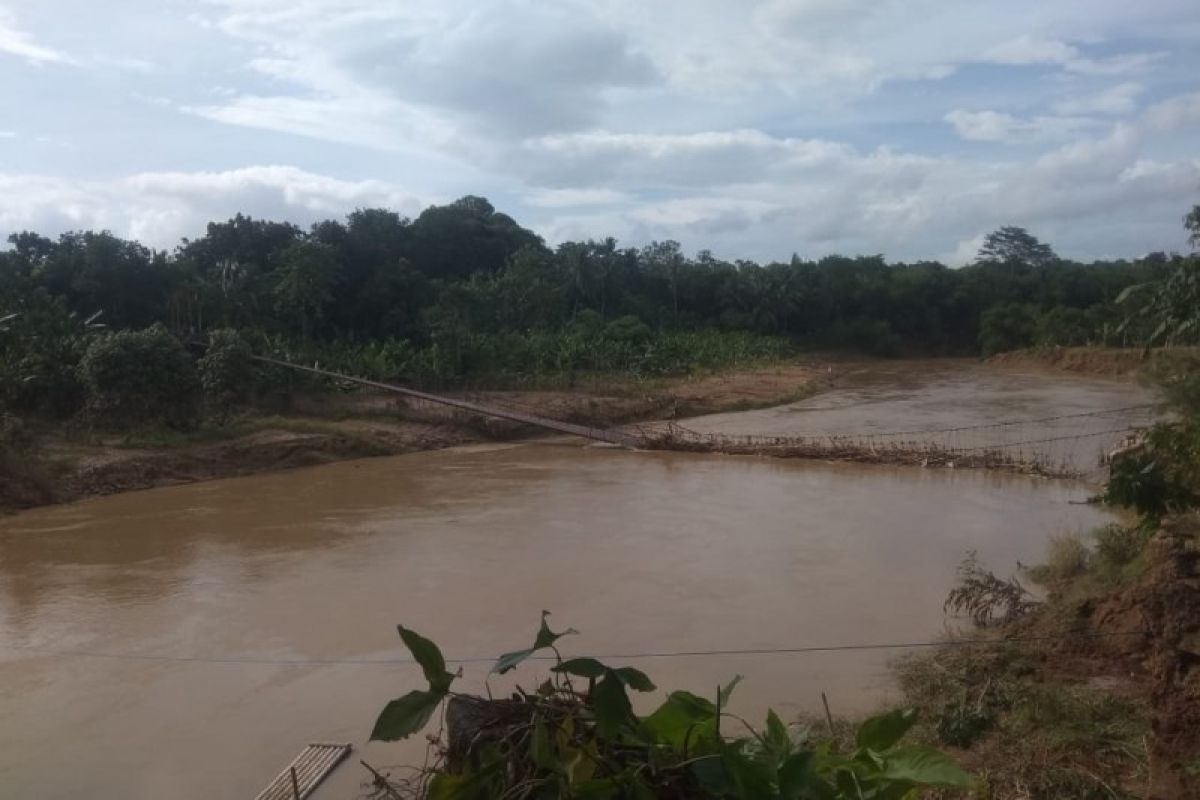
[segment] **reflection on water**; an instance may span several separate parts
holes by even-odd
[[[1102,520],[1083,485],[983,473],[838,465],[543,444],[426,453],[123,495],[0,519],[0,796],[58,798],[88,796],[130,798],[245,796],[257,791],[309,740],[362,742],[379,707],[420,680],[409,665],[354,664],[310,666],[137,660],[55,655],[45,651],[300,659],[373,658],[402,655],[394,625],[403,621],[435,639],[450,656],[489,656],[529,641],[542,607],[584,632],[568,650],[600,654],[926,640],[942,626],[941,604],[959,559],[970,549],[1001,570],[1037,557],[1048,532],[1087,527]],[[768,702],[785,714],[817,710],[822,689],[838,712],[869,708],[887,695],[886,652],[639,660],[659,685],[708,693],[736,673],[744,674],[735,709],[758,717]],[[346,765],[319,797],[352,797],[359,775]],[[366,749],[379,764],[400,762],[411,746]],[[468,664],[464,687],[480,687],[487,667]]]

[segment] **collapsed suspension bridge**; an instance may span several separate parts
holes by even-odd
[[[264,356],[251,356],[255,361],[395,393],[416,400],[631,449],[722,453],[930,467],[990,469],[1054,477],[1077,477],[1090,471],[1070,450],[1078,443],[1095,439],[1095,467],[1112,448],[1128,444],[1140,428],[1149,422],[1153,403],[1039,418],[935,429],[860,433],[809,433],[785,436],[739,435],[700,432],[673,422],[607,428],[577,424],[495,404],[441,395]],[[1039,434],[995,441],[962,440],[957,437],[991,431],[1013,431],[1040,425]],[[1061,432],[1044,427],[1050,423],[1115,418],[1101,430]]]

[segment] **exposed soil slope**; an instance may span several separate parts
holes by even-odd
[[[1199,348],[1174,348],[1147,350],[1139,348],[1060,347],[1049,347],[1014,351],[998,354],[987,360],[989,364],[1000,367],[1045,368],[1083,374],[1132,379],[1161,360],[1189,353],[1195,354]]]
[[[223,429],[206,429],[193,436],[180,436],[157,442],[139,442],[137,438],[111,437],[80,441],[79,437],[51,437],[45,445],[46,463],[40,466],[0,463],[0,512],[91,496],[313,465],[348,459],[435,449],[488,440],[506,440],[543,435],[542,431],[502,420],[481,417],[435,404],[408,400],[386,392],[296,398],[289,416],[244,416]],[[470,399],[571,422],[605,426],[786,403],[820,389],[826,371],[813,363],[790,363],[696,378],[559,391],[498,391],[470,393]]]

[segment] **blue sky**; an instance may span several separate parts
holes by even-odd
[[[1087,259],[1186,248],[1180,218],[1200,197],[1200,9],[1193,0],[1012,0],[1002,3],[931,0],[593,0],[589,2],[516,0],[0,0],[0,232],[106,228],[162,248],[203,233],[204,222],[241,212],[304,223],[380,204],[414,215],[425,205],[479,193],[553,242],[611,235],[632,246],[667,237],[727,257],[769,258],[881,252],[893,259],[937,258],[959,264],[971,257],[984,233],[1006,223],[1026,226],[1066,256]]]

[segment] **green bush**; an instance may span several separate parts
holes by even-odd
[[[252,351],[249,345],[235,329],[219,329],[210,332],[208,349],[197,363],[205,403],[211,413],[223,423],[233,411],[250,397],[255,378],[254,364],[251,359]]]
[[[865,720],[848,748],[799,726],[789,726],[772,710],[760,729],[726,709],[738,678],[706,697],[683,691],[671,691],[657,709],[644,717],[635,713],[629,692],[650,693],[657,687],[641,669],[610,666],[594,658],[562,658],[556,642],[574,631],[552,632],[544,616],[532,646],[501,655],[491,672],[505,674],[539,652],[552,652],[555,664],[533,694],[520,689],[509,699],[494,700],[452,692],[455,678],[437,644],[400,625],[400,637],[423,672],[427,688],[412,690],[387,704],[376,720],[370,739],[395,742],[422,731],[445,704],[447,739],[429,736],[436,757],[431,765],[416,771],[415,792],[401,794],[401,788],[373,769],[378,796],[436,798],[463,800],[557,798],[708,798],[728,800],[902,800],[934,787],[957,792],[973,789],[977,782],[948,756],[934,748],[903,741],[918,719],[912,709],[899,709]]]
[[[982,354],[986,357],[1002,352],[1030,347],[1035,343],[1037,334],[1037,318],[1032,307],[1016,303],[1011,303],[991,307],[980,316],[980,330],[979,341]]]
[[[88,347],[79,365],[79,376],[86,390],[88,411],[98,422],[121,427],[133,427],[160,422],[176,428],[189,428],[197,422],[200,385],[194,362],[181,343],[160,324],[142,330],[120,332],[94,339]]]
[[[1081,575],[1087,571],[1091,555],[1080,536],[1074,532],[1051,536],[1048,544],[1046,557],[1044,562],[1029,569],[1030,577],[1038,583],[1051,584],[1072,579]]]
[[[78,364],[90,341],[103,327],[96,322],[97,314],[86,320],[67,310],[65,303],[44,293],[33,293],[27,296],[0,297],[0,406],[18,411],[54,417],[70,416],[79,410],[84,401],[84,390],[77,373]]]
[[[1146,527],[1111,524],[1095,530],[1094,536],[1096,544],[1094,559],[1107,567],[1120,568],[1134,561],[1141,553],[1148,539]]]
[[[627,315],[614,320],[607,325],[604,330],[605,337],[616,342],[623,342],[635,345],[644,345],[652,339],[653,333],[649,327],[637,317],[632,315]]]
[[[888,322],[879,320],[857,319],[837,327],[833,335],[834,341],[838,344],[848,346],[871,355],[886,358],[893,358],[899,356],[903,342]]]

